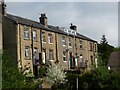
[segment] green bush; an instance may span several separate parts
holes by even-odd
[[[24,88],[25,86],[25,76],[21,73],[19,71],[17,67],[16,67],[12,57],[13,56],[9,55],[11,54],[6,51],[4,51],[2,57],[2,87],[3,89],[10,88]]]
[[[15,64],[15,62],[13,58],[8,51],[4,51],[2,57],[2,88],[5,89],[15,89],[15,88],[19,89],[28,88],[33,89],[37,87],[38,86],[38,82],[37,81],[36,83],[34,78],[29,78],[24,75],[23,74],[23,73],[19,71]]]
[[[41,66],[39,69],[39,77],[41,77],[41,78],[45,76],[46,76],[47,71],[47,67],[45,66]]]

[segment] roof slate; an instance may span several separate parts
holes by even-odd
[[[12,20],[13,21],[17,22],[16,23],[25,25],[32,26],[36,28],[38,28],[49,31],[58,33],[62,34],[67,35],[67,33],[61,30],[59,30],[61,29],[57,26],[48,25],[48,27],[46,27],[40,23],[39,22],[28,19],[17,16],[9,14],[8,13],[6,17]],[[77,33],[78,34],[74,37],[76,37],[90,41],[97,42],[97,41],[91,39],[81,34]],[[72,36],[74,35],[69,35]]]

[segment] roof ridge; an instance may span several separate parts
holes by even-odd
[[[54,32],[67,35],[67,33],[62,30],[59,28],[58,29],[59,26],[48,25],[48,27],[46,27],[39,22],[37,22],[37,21],[26,18],[15,15],[9,14],[7,12],[7,16],[5,16],[12,20],[16,22],[17,23],[19,23],[25,25],[23,24],[30,26],[32,25],[34,27],[46,30],[53,32]],[[77,33],[76,37],[81,38],[83,39],[92,41],[96,42],[98,42],[86,36],[84,36],[84,35],[77,32]],[[72,36],[74,35],[69,35]]]

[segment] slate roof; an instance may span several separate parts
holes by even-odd
[[[58,34],[59,33],[67,35],[67,33],[61,30],[60,30],[58,26],[57,27],[50,25],[48,27],[55,30]],[[77,33],[76,37],[87,40],[95,42],[98,42],[96,41],[91,39],[81,34]],[[72,36],[74,35],[69,35]]]
[[[112,52],[110,55],[109,60],[107,66],[112,68],[116,68],[117,69],[120,65],[120,51],[114,51],[116,52]]]
[[[59,30],[61,29],[57,26],[48,25],[48,27],[46,27],[40,23],[36,21],[31,20],[26,18],[24,18],[17,16],[9,14],[8,13],[6,17],[8,18],[16,23],[25,25],[32,26],[36,28],[38,28],[49,31],[58,33],[62,34],[67,35],[67,33],[61,30]],[[97,41],[91,39],[81,34],[77,33],[76,37],[90,41],[97,42]],[[71,35],[69,36],[74,36],[72,35]]]
[[[25,25],[32,26],[38,28],[44,29],[47,30],[51,30],[49,28],[45,27],[41,24],[38,22],[25,18],[24,18],[17,16],[9,14],[8,13],[6,17],[12,20],[17,23]]]

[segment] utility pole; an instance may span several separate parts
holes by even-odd
[[[76,79],[76,89],[78,90],[78,76]]]

